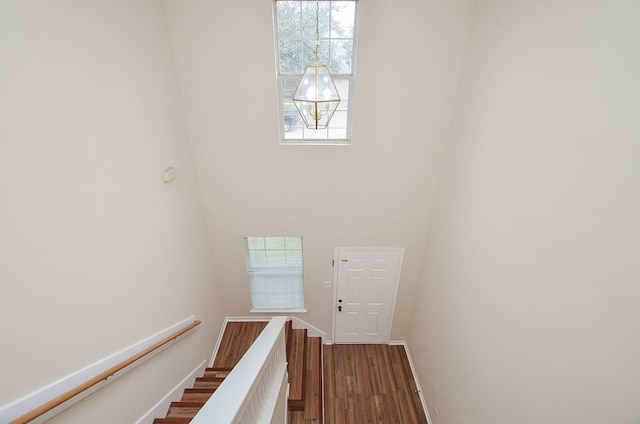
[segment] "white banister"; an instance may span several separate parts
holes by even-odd
[[[239,424],[243,423],[252,424],[284,423],[287,399],[286,392],[288,378],[287,373],[285,331],[286,317],[274,317],[234,368],[190,423],[195,424]]]

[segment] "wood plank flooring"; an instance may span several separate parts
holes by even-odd
[[[234,368],[237,363],[247,351],[269,322],[228,322],[225,329],[221,343],[212,368],[216,370],[230,370]]]
[[[289,413],[289,424],[318,424],[323,423],[322,416],[322,369],[321,371],[322,363],[321,359],[322,351],[322,342],[320,337],[311,337],[306,339],[306,352],[305,389],[305,408],[303,411],[291,410]]]
[[[341,345],[324,345],[324,378],[325,424],[377,423],[426,424],[427,420],[417,392],[404,346],[398,345]]]
[[[304,410],[289,410],[289,420],[290,424],[322,424],[324,415],[324,424],[426,424],[427,420],[419,396],[404,346],[398,345],[323,345],[319,337],[304,338],[295,342],[294,331],[289,322],[287,330],[288,335],[287,346],[290,366],[294,369],[289,372],[304,374]],[[166,418],[156,418],[155,423],[188,423],[193,415],[211,395],[241,358],[267,324],[266,322],[229,322],[223,337],[212,368],[208,368],[203,377],[196,379],[193,388],[185,390],[181,402],[172,402]],[[304,360],[294,359],[289,356],[296,350],[294,345],[305,345]],[[324,385],[324,414],[322,406],[322,389]]]

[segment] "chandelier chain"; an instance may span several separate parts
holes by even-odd
[[[332,117],[340,102],[340,97],[328,67],[319,60],[320,35],[319,26],[319,0],[316,0],[316,38],[315,61],[308,65],[296,89],[292,100],[299,114],[304,121],[306,127],[310,129],[323,129],[327,128]]]
[[[319,47],[320,43],[319,30],[319,0],[316,0],[316,52],[315,50],[316,61],[319,60]]]

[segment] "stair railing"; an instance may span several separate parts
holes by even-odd
[[[198,413],[192,420],[190,424],[252,424],[285,423],[286,419],[288,378],[287,372],[285,330],[286,317],[274,317],[265,328],[249,349]]]

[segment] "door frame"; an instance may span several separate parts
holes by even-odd
[[[395,247],[337,247],[334,251],[333,267],[334,271],[333,297],[332,308],[333,306],[332,321],[332,344],[336,344],[336,316],[338,308],[337,296],[338,282],[339,252],[344,251],[356,250],[361,251],[374,251],[379,250],[392,251],[396,251],[400,252],[400,258],[398,266],[398,274],[395,288],[393,292],[389,326],[385,341],[380,344],[389,344],[394,318],[398,292],[401,278],[405,251],[405,248]]]

